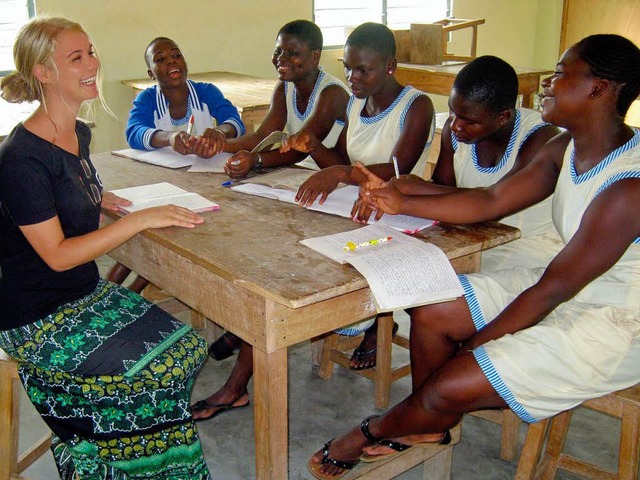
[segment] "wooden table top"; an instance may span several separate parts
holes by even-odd
[[[271,102],[272,92],[278,80],[262,78],[230,72],[213,71],[215,72],[189,73],[188,78],[194,81],[211,83],[220,89],[228,100],[241,111],[245,111],[255,109],[268,109]],[[147,78],[120,81],[123,85],[131,87],[137,92],[145,89],[156,84],[156,81]]]
[[[441,65],[427,65],[407,63],[398,63],[398,69],[402,69],[437,73],[455,76],[468,63],[464,62],[454,62],[450,63],[445,63]],[[513,68],[518,76],[527,75],[538,75],[538,76],[552,73],[552,70],[521,67],[514,66]]]
[[[185,169],[171,170],[115,156],[109,153],[101,153],[92,157],[105,189],[109,190],[167,181],[187,190],[197,192],[222,206],[218,211],[204,213],[205,223],[193,229],[184,229],[176,227],[146,231],[141,233],[170,248],[190,261],[233,283],[290,308],[298,308],[367,287],[366,280],[351,265],[341,265],[300,244],[299,240],[360,228],[349,219],[306,210],[298,206],[235,192],[220,185],[228,177],[218,174],[187,173]],[[494,222],[487,222],[479,225],[459,226],[440,224],[426,229],[416,235],[440,247],[452,259],[519,238],[518,229]]]

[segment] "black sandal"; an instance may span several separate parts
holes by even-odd
[[[344,476],[360,462],[359,460],[353,461],[343,461],[332,458],[329,455],[330,446],[333,440],[333,439],[324,444],[322,454],[322,460],[318,463],[314,463],[310,460],[308,464],[308,468],[311,474],[316,478],[322,480],[338,480]],[[372,443],[376,443],[381,440],[380,438],[373,436],[369,430],[369,423],[371,419],[376,417],[379,415],[373,415],[364,419],[360,425],[360,431],[367,440]],[[332,465],[344,471],[336,475],[328,475],[321,472],[319,469],[328,464]]]
[[[231,332],[227,331],[211,344],[209,348],[209,355],[216,360],[223,360],[232,356],[234,352],[240,349],[242,342],[242,340]]]

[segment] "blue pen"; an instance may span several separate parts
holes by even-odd
[[[233,180],[227,180],[229,181],[222,182],[221,186],[224,187],[229,187],[233,185],[233,184],[237,182]]]

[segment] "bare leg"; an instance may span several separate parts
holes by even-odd
[[[471,353],[464,353],[449,360],[409,397],[380,417],[370,419],[369,432],[376,438],[393,438],[401,441],[411,435],[437,434],[441,436],[442,432],[456,425],[464,413],[485,408],[498,408],[507,406],[491,386]],[[356,461],[363,451],[370,443],[362,434],[358,426],[343,436],[332,441],[329,456],[335,459],[345,461]],[[321,472],[327,475],[339,475],[343,470],[327,463],[321,468]],[[312,458],[311,463],[321,464],[322,451],[318,451]],[[381,446],[374,449],[367,449],[367,453],[374,454],[386,453]]]
[[[377,331],[378,323],[377,317],[370,327],[365,330],[363,338],[361,342],[356,349],[356,352],[360,351],[365,355],[357,356],[355,352],[351,358],[349,368],[356,370],[361,370],[373,368],[376,364]]]
[[[437,370],[449,359],[457,353],[460,344],[477,332],[474,325],[466,302],[463,297],[455,301],[418,307],[408,311],[411,318],[410,351],[412,382],[414,392]]]
[[[253,374],[253,365],[252,346],[243,340],[236,363],[229,377],[226,382],[221,388],[206,399],[206,402],[211,405],[216,404],[228,404],[233,402],[233,406],[238,406],[245,405],[248,401],[247,386]],[[212,407],[214,408],[192,412],[195,419],[207,417],[214,413],[216,410],[225,407]]]

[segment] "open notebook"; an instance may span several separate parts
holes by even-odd
[[[166,182],[152,184],[116,190],[111,192],[134,203],[128,206],[119,206],[120,210],[126,213],[130,213],[152,207],[171,204],[183,207],[191,210],[195,212],[202,212],[220,209],[219,205],[207,199],[196,193],[187,191],[181,188]]]
[[[285,168],[274,172],[249,178],[231,188],[235,191],[295,204],[295,196],[298,189],[315,171],[300,169]],[[347,185],[342,185],[331,193],[322,205],[316,202],[307,209],[322,212],[347,218],[351,218],[351,212],[354,202],[358,199],[359,186]],[[395,229],[407,233],[415,233],[436,223],[432,220],[404,215],[388,215],[384,214],[378,223],[390,226]],[[372,217],[369,223],[375,223]]]
[[[400,233],[389,227],[379,223],[332,235],[301,240],[300,243],[340,263],[348,263],[354,266],[367,280],[373,294],[378,312],[390,311],[455,299],[464,294],[463,289],[446,255],[436,246],[411,236]],[[345,246],[368,243],[372,245],[361,248],[352,249]],[[385,239],[384,243],[375,243],[378,239]]]

